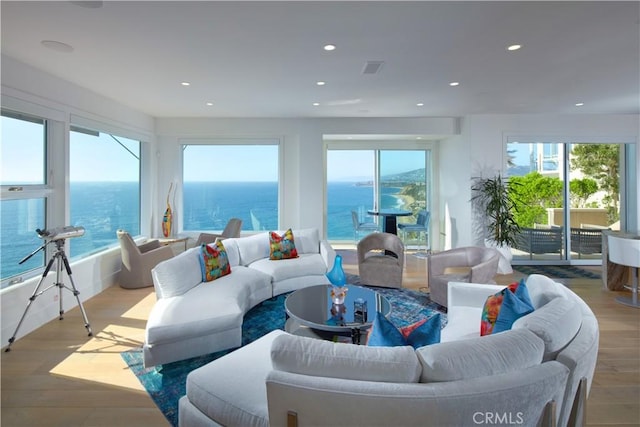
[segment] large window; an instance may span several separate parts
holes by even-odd
[[[34,231],[39,228],[44,230],[46,223],[46,209],[49,192],[46,187],[47,153],[47,123],[44,119],[3,110],[1,119],[2,133],[0,148],[1,152],[0,184],[2,189],[2,198],[0,202],[0,241],[1,249],[0,277],[4,288],[13,281],[20,281],[20,276],[26,272],[43,266],[45,261],[44,252],[40,252],[21,264],[21,260],[43,244]]]
[[[354,226],[352,218],[352,210],[357,213],[359,222],[374,222],[380,220],[376,217],[368,216],[367,211],[373,209],[399,208],[413,212],[412,216],[398,218],[398,222],[415,222],[417,213],[422,209],[430,210],[430,151],[422,149],[391,150],[387,149],[342,149],[330,147],[327,151],[327,217],[328,239],[335,241],[354,240]]]
[[[522,230],[514,252],[514,260],[531,262],[590,261],[600,262],[602,254],[602,229],[621,230],[621,203],[621,184],[625,178],[621,174],[621,162],[625,144],[533,142],[512,141],[507,144],[510,180],[517,184],[512,187],[518,207],[516,218]]]
[[[202,230],[222,230],[229,219],[235,217],[243,220],[243,230],[273,230],[278,228],[279,212],[279,140],[249,140],[247,141],[221,141],[185,144],[183,148],[183,229],[187,231]]]
[[[140,234],[140,142],[108,133],[73,127],[70,133],[70,201],[71,225],[84,227],[86,231],[83,237],[71,239],[71,256],[88,254],[117,242],[117,229],[124,229],[134,236]]]

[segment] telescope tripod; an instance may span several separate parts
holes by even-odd
[[[88,332],[88,337],[93,335],[87,316],[82,303],[79,297],[80,292],[77,290],[72,277],[72,272],[66,255],[64,251],[64,239],[59,239],[54,241],[56,245],[56,250],[52,256],[45,269],[42,276],[32,294],[21,318],[15,330],[13,335],[9,340],[9,346],[5,349],[5,353],[9,351],[32,303],[36,300],[36,298],[51,288],[58,287],[59,291],[59,320],[62,320],[64,315],[62,292],[63,288],[72,292],[76,299],[84,320],[85,326]],[[40,291],[39,290],[54,263],[56,261],[56,281],[46,288]],[[66,286],[61,280],[63,264],[71,284],[71,288]],[[45,248],[48,242],[22,260],[20,265],[40,250]]]

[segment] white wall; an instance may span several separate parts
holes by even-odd
[[[181,177],[181,164],[174,159],[181,159],[180,151],[181,139],[188,138],[246,138],[255,137],[266,138],[277,137],[283,141],[284,159],[283,175],[281,179],[284,186],[282,194],[281,215],[281,228],[317,227],[324,234],[325,215],[324,202],[324,187],[325,179],[323,159],[323,135],[334,134],[404,135],[408,134],[431,135],[454,135],[457,130],[457,120],[453,118],[417,118],[413,119],[397,118],[351,119],[175,119],[157,119],[157,136],[159,145],[160,170],[158,179],[160,188],[168,188],[171,182],[179,182]],[[161,201],[156,209],[159,213],[164,209]],[[155,230],[160,231],[161,223],[156,221]],[[181,206],[177,200],[177,210],[181,212]],[[211,168],[215,168],[214,161]]]
[[[52,166],[55,170],[53,190],[64,194],[67,180],[59,171],[69,166],[64,160],[64,153],[68,153],[68,131],[71,118],[100,125],[102,130],[118,129],[147,141],[142,152],[156,151],[148,146],[154,146],[154,118],[117,103],[109,99],[27,66],[6,56],[2,56],[2,107],[33,114],[54,120],[61,124],[61,140],[56,142],[56,149],[60,152],[53,153],[56,159],[63,159],[63,163]],[[85,301],[113,284],[120,267],[120,256],[119,247],[98,255],[71,262],[72,276],[81,300]],[[16,327],[39,280],[40,275],[0,291],[1,307],[1,346],[6,346]],[[52,288],[37,298],[31,305],[17,336],[19,338],[58,316],[59,308],[59,288]],[[156,168],[151,156],[147,156],[148,161],[143,166],[143,175],[148,182],[155,182]],[[78,304],[71,291],[62,290],[63,308],[65,312]],[[39,290],[44,290],[56,281],[55,266],[43,282]],[[66,327],[81,334],[86,332],[82,324],[70,324]],[[143,189],[149,205],[154,202],[151,190],[147,187]],[[64,273],[61,281],[68,286],[72,286],[69,279]],[[68,208],[62,207],[58,211],[68,215]],[[67,225],[71,222],[67,216],[65,223],[56,225]],[[91,323],[91,311],[87,315]],[[65,173],[68,178],[68,168]]]

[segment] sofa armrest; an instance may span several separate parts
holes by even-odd
[[[320,254],[324,262],[327,267],[327,271],[330,271],[333,266],[334,260],[335,262],[336,252],[327,240],[320,240]]]
[[[488,296],[493,295],[506,287],[502,285],[486,284],[459,282],[449,282],[448,287],[448,311],[449,313],[457,307],[463,306],[468,307],[482,308]]]

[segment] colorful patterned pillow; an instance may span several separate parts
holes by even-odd
[[[401,328],[397,328],[382,314],[378,312],[370,330],[367,345],[372,346],[411,346],[415,349],[431,344],[439,343],[441,332],[441,319],[439,313],[410,325]]]
[[[231,273],[231,269],[227,253],[221,240],[217,240],[214,244],[209,245],[203,244],[201,246],[201,251],[200,262],[203,282],[208,282]]]
[[[276,260],[289,259],[298,257],[298,253],[295,246],[293,233],[291,229],[288,229],[282,237],[275,232],[269,232],[270,246],[270,260]]]
[[[480,335],[484,336],[508,330],[510,330],[514,322],[521,317],[534,311],[524,280],[520,282],[512,283],[504,289],[497,293],[488,297],[484,304],[481,319]]]

